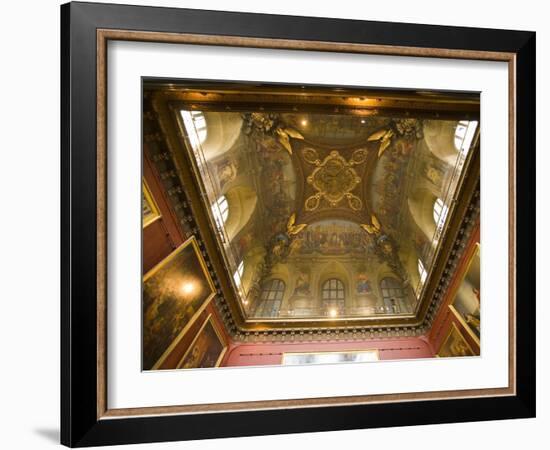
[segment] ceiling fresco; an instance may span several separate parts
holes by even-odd
[[[194,109],[182,107],[174,112],[203,193],[202,200],[243,313],[249,321],[336,320],[359,318],[410,316],[417,310],[455,201],[478,122],[380,114],[356,115],[334,111],[329,113],[252,110],[228,111],[222,108]],[[468,143],[456,139],[467,133]]]

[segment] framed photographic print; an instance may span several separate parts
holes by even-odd
[[[62,443],[71,447],[529,417],[535,414],[534,198],[535,34],[528,32],[84,3],[62,5],[62,400]]]

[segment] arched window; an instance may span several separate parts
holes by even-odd
[[[260,303],[255,315],[262,317],[278,317],[284,294],[285,284],[281,279],[273,279],[266,282],[263,286],[260,298]]]
[[[212,206],[212,211],[214,218],[217,227],[221,229],[225,223],[227,219],[229,210],[227,198],[223,195],[218,198],[216,202]]]
[[[442,199],[438,198],[434,201],[433,210],[433,216],[436,227],[438,229],[442,228],[445,222],[447,216],[448,210],[447,206]]]
[[[427,276],[427,272],[424,265],[420,259],[418,259],[418,271],[420,278],[420,285],[422,286],[426,280]]]
[[[343,282],[340,279],[332,278],[326,281],[325,281],[322,287],[322,301],[325,314],[334,317],[344,313],[345,309],[345,290]]]
[[[236,270],[233,275],[233,277],[236,287],[238,288],[241,286],[242,282],[242,278],[244,271],[244,261],[240,261]]]
[[[467,154],[470,148],[478,123],[477,121],[460,120],[456,127],[454,141],[455,147],[460,153]]]
[[[181,111],[181,115],[185,126],[186,132],[193,149],[197,149],[205,140],[207,135],[207,130],[205,117],[203,113],[199,111]]]
[[[387,277],[382,279],[380,284],[383,300],[387,311],[392,313],[407,312],[406,293],[402,285],[397,279],[391,277]]]

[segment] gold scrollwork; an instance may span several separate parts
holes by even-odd
[[[351,209],[356,211],[361,209],[362,207],[362,200],[357,196],[351,193],[347,193],[345,197],[347,198],[349,206]]]
[[[314,148],[308,147],[302,151],[302,153],[305,161],[309,163],[317,166],[320,165],[321,161],[319,157],[318,153]]]
[[[311,211],[317,209],[317,206],[318,208],[320,202],[321,194],[316,194],[307,198],[305,202],[305,208],[307,211]]]
[[[355,165],[362,164],[367,159],[368,153],[367,149],[358,149],[353,152],[353,153],[350,159],[350,164]]]
[[[338,151],[333,150],[322,162],[316,163],[317,166],[307,179],[307,181],[317,192],[306,200],[305,205],[306,210],[313,210],[319,207],[321,198],[325,199],[331,207],[336,207],[345,197],[348,201],[349,207],[354,210],[358,210],[362,208],[362,202],[360,198],[350,192],[362,181],[352,166],[358,162],[350,162],[340,155]],[[352,157],[355,161],[359,161],[366,157],[366,153],[357,153],[357,150]],[[310,152],[309,157],[314,153]]]

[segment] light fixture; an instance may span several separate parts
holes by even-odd
[[[181,290],[183,294],[188,295],[192,294],[195,290],[195,283],[191,281],[186,281],[188,282],[184,282],[181,287]]]
[[[361,123],[364,124],[366,123],[366,120],[365,119],[361,119]]]
[[[301,121],[301,125],[303,126],[307,126],[308,125],[308,121],[306,119],[302,119]]]
[[[332,317],[336,317],[338,315],[338,311],[334,308],[331,308],[329,311],[329,316]]]

